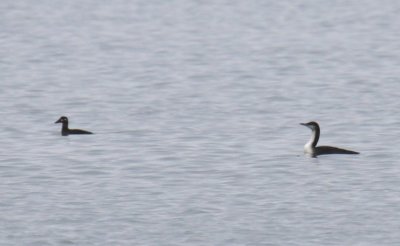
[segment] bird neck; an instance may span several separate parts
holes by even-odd
[[[63,122],[62,125],[62,130],[68,130],[68,122]]]
[[[319,140],[320,134],[320,130],[318,126],[312,131],[312,135],[308,143],[313,147],[315,148]]]

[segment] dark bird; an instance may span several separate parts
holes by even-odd
[[[61,134],[63,136],[67,136],[71,134],[94,134],[91,132],[79,129],[69,129],[68,126],[68,118],[66,116],[62,116],[54,123],[62,123],[62,127]]]
[[[312,136],[310,140],[304,145],[304,153],[309,154],[313,157],[315,157],[319,155],[332,154],[359,154],[359,152],[343,149],[335,147],[327,146],[317,146],[318,141],[320,136],[320,128],[317,122],[311,121],[313,122],[303,123],[299,123],[311,129],[312,131]]]

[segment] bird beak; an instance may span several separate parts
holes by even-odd
[[[300,125],[306,126],[306,123],[300,123]]]
[[[61,123],[61,118],[59,119],[55,122],[53,123]]]

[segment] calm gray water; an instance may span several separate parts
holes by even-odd
[[[400,65],[400,1],[341,1],[261,1],[197,1],[193,0],[153,1],[134,0],[100,1],[1,0],[0,5],[0,144],[0,245],[339,245],[400,245],[400,239],[400,137]],[[310,136],[310,131],[298,123],[317,120],[322,128],[321,144],[353,149],[362,153],[358,156],[335,155],[310,158],[303,155],[303,146]],[[61,137],[60,126],[53,123],[62,115],[70,117],[70,127],[94,131],[95,135]]]

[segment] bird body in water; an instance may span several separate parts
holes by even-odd
[[[94,134],[91,132],[79,129],[69,129],[68,126],[68,118],[66,116],[62,116],[54,123],[62,123],[62,127],[61,134],[63,136],[67,136],[73,134]]]
[[[330,146],[317,146],[318,141],[320,136],[320,128],[317,122],[311,121],[312,122],[304,123],[299,123],[311,129],[312,131],[312,136],[310,140],[306,143],[304,147],[304,151],[305,153],[310,155],[313,157],[315,157],[319,155],[334,154],[359,154],[359,152],[348,150]]]

